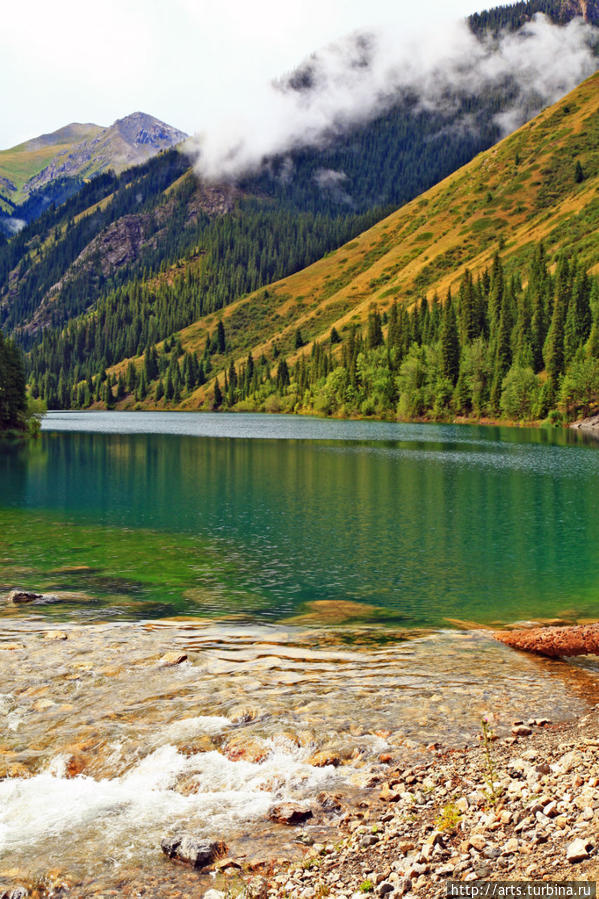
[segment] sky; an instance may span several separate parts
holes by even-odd
[[[147,112],[190,134],[210,129],[211,122],[243,108],[250,109],[254,95],[264,90],[264,85],[292,70],[310,53],[359,29],[389,29],[414,36],[435,23],[436,30],[473,12],[476,0],[428,0],[427,4],[405,0],[201,0],[73,0],[19,0],[3,7],[0,34],[0,80],[3,95],[0,122],[0,148],[6,148],[74,121],[106,125],[136,110]]]

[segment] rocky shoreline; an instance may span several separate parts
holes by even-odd
[[[511,736],[497,741],[491,730],[492,723],[485,724],[478,743],[458,750],[430,747],[430,761],[411,768],[397,767],[391,755],[382,756],[372,775],[367,795],[353,808],[339,803],[335,838],[325,844],[313,841],[308,821],[296,826],[298,843],[306,847],[302,860],[261,859],[242,870],[238,860],[227,858],[224,844],[200,865],[200,873],[190,868],[187,888],[173,887],[168,897],[203,896],[207,899],[360,899],[366,895],[394,897],[431,897],[445,895],[447,881],[595,881],[599,874],[599,710],[595,710],[577,722],[555,725],[541,718],[514,723]],[[152,883],[141,877],[136,885],[122,886],[122,890],[97,891],[58,880],[36,889],[0,883],[0,899],[22,899],[26,897],[167,896],[152,889]],[[180,863],[171,846],[168,855]]]
[[[347,812],[339,823],[339,844],[312,847],[301,864],[273,872],[266,896],[292,899],[354,899],[369,894],[392,897],[445,895],[447,881],[510,880],[595,880],[599,872],[598,836],[599,822],[599,711],[594,711],[577,722],[559,726],[540,720],[514,723],[512,737],[496,742],[488,729],[479,746],[448,752],[438,749],[429,763],[406,771],[390,765],[387,776],[373,778],[371,801]]]

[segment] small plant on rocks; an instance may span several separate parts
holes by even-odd
[[[492,744],[495,739],[495,735],[490,726],[488,718],[483,717],[481,722],[482,734],[482,742],[486,771],[484,778],[488,788],[487,792],[487,797],[492,805],[496,805],[500,800],[502,793],[502,789],[497,787],[497,772],[494,758],[492,752]]]
[[[457,828],[462,819],[462,814],[453,802],[451,802],[444,806],[440,814],[435,821],[435,825],[436,829],[445,832],[454,832]]]
[[[359,888],[361,892],[366,893],[371,893],[374,889],[374,885],[371,881],[367,879],[361,883]]]

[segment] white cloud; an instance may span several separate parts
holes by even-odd
[[[93,121],[105,125],[139,108],[191,133],[210,126],[213,118],[252,104],[255,94],[273,78],[294,68],[297,62],[313,50],[354,30],[396,21],[410,29],[432,17],[456,17],[469,13],[471,0],[432,0],[421,8],[405,0],[303,0],[285,3],[277,0],[131,0],[21,0],[3,3],[0,33],[0,83],[4,86],[0,132],[0,149],[74,121]]]
[[[579,18],[560,28],[541,15],[517,34],[505,33],[497,40],[477,40],[463,20],[437,30],[428,29],[416,37],[404,35],[399,28],[353,36],[326,47],[307,61],[308,85],[305,90],[282,90],[280,85],[265,83],[255,91],[251,104],[241,102],[233,109],[223,110],[189,145],[199,173],[208,178],[232,177],[259,167],[266,155],[286,153],[294,147],[321,145],[331,131],[367,120],[389,107],[404,90],[415,93],[421,107],[447,111],[453,92],[476,96],[481,89],[512,79],[516,95],[510,108],[497,119],[505,134],[526,120],[531,111],[556,101],[597,69],[590,45],[596,32]]]

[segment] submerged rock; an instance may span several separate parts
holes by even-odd
[[[170,859],[192,865],[196,869],[204,868],[211,864],[219,857],[225,854],[227,850],[226,844],[221,841],[210,841],[197,838],[187,834],[163,839],[161,845],[163,853]]]
[[[304,802],[296,803],[283,803],[273,806],[269,812],[269,817],[273,822],[289,825],[300,824],[313,816],[313,812],[308,803]]]
[[[246,885],[242,893],[242,899],[268,899],[268,884],[265,878],[260,876],[252,878]]]
[[[158,663],[159,667],[173,667],[187,661],[188,657],[186,653],[175,651],[171,651],[162,656]]]
[[[17,589],[14,589],[8,593],[7,601],[17,604],[25,604],[41,600],[43,598],[43,594],[30,591],[26,591]]]

